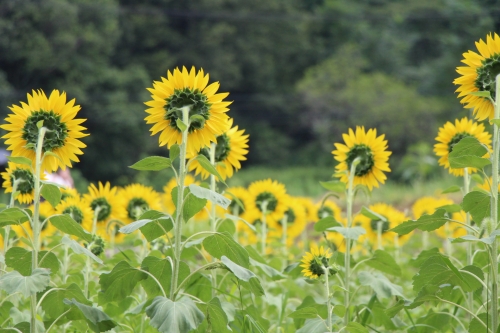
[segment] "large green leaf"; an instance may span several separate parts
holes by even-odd
[[[42,185],[41,192],[42,197],[46,199],[54,208],[58,205],[61,200],[61,192],[59,188],[57,186],[50,184],[46,183]]]
[[[343,227],[335,226],[337,227],[332,227],[326,230],[330,231],[334,231],[338,232],[344,236],[344,238],[349,239],[356,241],[358,240],[359,236],[360,236],[366,233],[366,231],[363,227],[359,227],[359,226],[347,228],[348,227]]]
[[[202,210],[206,206],[207,200],[200,198],[190,193],[189,187],[184,187],[184,200],[182,214],[183,219],[185,222],[189,221],[192,217]],[[178,189],[176,186],[172,191],[171,195],[174,203],[177,208],[177,197]],[[177,212],[175,212],[173,216],[176,216]]]
[[[131,267],[127,261],[120,261],[113,269],[110,273],[101,274],[99,282],[103,293],[102,298],[105,302],[115,301],[119,301],[132,294],[132,292],[138,282],[147,278],[147,274],[135,268]]]
[[[222,207],[222,208],[227,209],[229,205],[232,201],[230,200],[224,196],[218,193],[202,187],[195,184],[190,184],[189,189],[192,195],[194,195],[199,198],[204,199],[206,199],[212,202],[212,203]]]
[[[170,167],[172,164],[171,160],[169,158],[158,156],[151,156],[143,159],[130,166],[129,167],[136,170],[149,171],[157,171],[165,169]]]
[[[58,317],[70,308],[69,305],[64,303],[63,301],[65,298],[70,299],[75,299],[79,302],[88,305],[93,304],[87,300],[79,286],[74,283],[72,283],[65,287],[60,287],[53,290],[49,292],[41,302],[41,306],[45,313],[48,318],[55,319]]]
[[[411,232],[416,229],[424,231],[432,231],[439,228],[445,224],[450,219],[444,215],[447,213],[444,209],[438,209],[431,215],[425,214],[421,216],[418,220],[411,220],[407,221],[389,230],[399,234],[400,235],[405,235]]]
[[[231,235],[226,232],[222,233],[217,233],[204,239],[203,241],[203,245],[206,251],[211,255],[217,258],[221,259],[221,257],[225,255],[228,258],[233,262],[245,268],[249,268],[249,256],[245,249],[235,241]]]
[[[83,315],[90,329],[96,332],[105,332],[117,326],[117,324],[113,322],[109,316],[101,310],[95,307],[83,304],[79,302],[73,298],[72,300],[64,299],[64,303],[71,306],[75,306]]]
[[[482,168],[487,165],[492,164],[490,160],[486,158],[481,158],[489,151],[474,137],[465,137],[452,147],[452,150],[448,157],[450,164],[450,168],[464,168],[469,167]]]
[[[29,216],[27,212],[19,208],[13,207],[15,208],[9,208],[5,209],[0,212],[0,228],[8,225],[21,224],[29,220]]]
[[[152,274],[160,283],[167,295],[169,292],[171,287],[172,269],[171,262],[167,258],[163,259],[151,256],[147,256],[141,263],[141,268]],[[163,295],[157,282],[151,277],[147,276],[141,283],[150,298],[154,296],[158,296]],[[185,262],[181,261],[179,265],[179,270],[178,281],[181,282],[189,275],[190,271],[189,266]]]
[[[491,196],[485,192],[481,191],[472,191],[464,196],[462,204],[464,211],[470,213],[474,221],[478,224],[482,222],[484,218],[491,215]]]
[[[204,319],[203,313],[199,310],[194,302],[189,297],[184,297],[175,302],[167,298],[160,296],[156,296],[151,305],[146,308],[146,313],[150,319],[150,325],[162,333],[187,333],[193,329],[196,329]]]
[[[483,322],[480,322],[477,318],[472,318],[472,319],[469,326],[468,333],[489,333],[486,326],[485,325],[488,321],[489,318],[491,322],[491,317],[490,315],[488,319],[488,314],[486,313],[481,313],[476,316]],[[488,327],[491,327],[491,323],[489,323]]]
[[[52,225],[61,231],[67,234],[75,236],[90,243],[92,240],[92,235],[83,229],[83,227],[67,214],[63,214],[59,215],[50,216],[49,220]]]
[[[326,217],[321,219],[314,224],[314,230],[318,232],[322,232],[325,231],[330,228],[334,227],[341,226],[341,224],[337,222],[333,216],[328,216]]]
[[[322,333],[329,332],[325,320],[318,318],[313,318],[315,319],[310,319],[306,320],[305,325],[295,332],[298,333]]]
[[[151,221],[139,227],[140,231],[149,242],[150,242],[166,234],[164,233],[170,231],[173,227],[173,223],[171,218],[168,214],[158,211],[154,210],[150,210],[143,213],[140,217],[140,221],[149,220]]]
[[[25,276],[31,275],[32,269],[32,252],[20,247],[12,247],[6,252],[5,262],[7,266],[14,269],[20,273]],[[38,255],[38,262],[40,268],[47,268],[51,270],[51,274],[57,273],[60,265],[57,257],[54,253],[45,251],[40,251]]]
[[[369,333],[368,329],[360,324],[361,323],[354,322],[350,322],[346,327],[347,332],[352,333]]]
[[[49,285],[50,281],[50,270],[43,268],[38,268],[33,271],[31,275],[27,276],[22,276],[19,272],[15,271],[10,272],[5,274],[0,277],[0,289],[5,290],[8,294],[12,294],[16,292],[20,292],[26,297],[30,296],[31,294],[43,291]]]
[[[381,250],[376,250],[374,254],[370,259],[365,262],[368,266],[372,267],[386,273],[397,276],[401,276],[401,269],[394,259],[390,254],[385,251]]]
[[[228,318],[221,304],[220,300],[216,297],[215,297],[205,304],[206,306],[205,312],[207,321],[209,325],[209,329],[211,329],[211,332],[223,333],[232,332],[228,328]]]
[[[243,280],[248,282],[252,277],[256,277],[256,275],[251,271],[235,263],[228,258],[222,254],[221,259],[222,262],[238,279]]]
[[[384,275],[377,272],[372,272],[362,271],[358,273],[358,277],[361,285],[369,286],[372,288],[379,298],[390,298],[394,296],[403,296],[402,291],[402,287],[394,284],[387,279]]]

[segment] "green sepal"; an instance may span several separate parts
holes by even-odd
[[[468,95],[471,95],[491,99],[491,95],[489,91],[475,91],[473,92],[469,92]]]

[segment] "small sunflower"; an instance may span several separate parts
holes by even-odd
[[[68,188],[62,187],[60,188],[61,194],[61,200],[64,200],[68,198],[73,198],[80,197],[80,195],[77,190],[73,188]]]
[[[366,186],[371,190],[375,187],[379,187],[379,183],[384,184],[387,177],[384,172],[390,172],[388,161],[391,152],[387,151],[387,141],[384,139],[385,135],[377,136],[376,129],[369,129],[367,133],[363,126],[357,126],[355,132],[350,128],[348,134],[342,134],[345,144],[335,143],[336,150],[332,151],[333,156],[339,163],[336,168],[341,181],[347,184],[352,163],[356,158],[360,158],[360,162],[355,169],[354,185],[361,184]]]
[[[14,181],[16,178],[19,182],[16,191],[20,193],[15,198],[22,204],[28,204],[32,203],[34,199],[35,177],[30,166],[18,164],[13,163],[9,162],[8,167],[5,172],[1,173],[2,177],[4,180],[2,187],[5,188],[5,193],[12,193]],[[44,174],[42,174],[41,179],[45,180]]]
[[[341,214],[342,214],[341,208],[334,202],[330,200],[326,200],[323,204],[322,206],[320,201],[315,205],[315,209],[316,215],[314,221],[316,222],[324,218],[329,216],[333,216],[337,222],[342,222],[343,219]]]
[[[387,221],[379,220],[373,220],[366,216],[360,214],[356,216],[355,225],[359,223],[366,231],[366,237],[374,247],[378,247],[378,229],[380,224],[381,230],[381,246],[391,246],[395,243],[395,238],[398,238],[400,246],[409,236],[398,237],[396,233],[389,230],[407,220],[407,219],[404,213],[391,206],[384,203],[377,203],[379,204],[370,205],[368,209],[384,217]]]
[[[444,166],[452,174],[456,176],[463,176],[463,168],[454,169],[450,168],[449,155],[455,145],[462,139],[466,137],[474,137],[481,143],[487,146],[491,149],[491,134],[485,131],[485,128],[483,124],[477,123],[464,117],[460,120],[456,119],[454,124],[447,122],[444,126],[439,129],[438,135],[436,138],[437,143],[434,146],[434,151],[439,158],[439,165]],[[474,168],[468,168],[470,173],[478,171]]]
[[[248,188],[248,190],[252,199],[252,205],[249,209],[257,209],[262,213],[265,205],[266,215],[270,216],[276,221],[282,218],[287,208],[286,201],[288,196],[284,185],[276,181],[269,179],[252,182]]]
[[[92,232],[93,215],[93,211],[89,204],[88,200],[83,200],[80,196],[73,197],[66,197],[66,199],[62,200],[60,204],[56,208],[56,214],[67,214],[69,215],[88,232]]]
[[[305,209],[306,213],[306,218],[308,222],[318,221],[317,213],[317,209],[316,206],[314,202],[311,198],[305,197],[298,197],[302,205]]]
[[[145,103],[150,108],[145,111],[149,114],[145,119],[147,124],[154,124],[150,130],[153,136],[160,132],[159,141],[160,146],[167,145],[168,149],[174,144],[180,144],[182,140],[182,133],[176,123],[178,119],[182,120],[182,107],[191,106],[189,113],[190,121],[188,132],[188,151],[198,151],[212,142],[217,142],[217,136],[222,135],[229,128],[227,112],[231,102],[224,102],[229,93],[216,93],[219,88],[220,84],[215,82],[207,86],[210,77],[201,68],[197,73],[194,67],[189,71],[183,66],[182,71],[177,68],[172,73],[167,71],[167,78],[162,77],[160,81],[154,81],[153,88],[147,88],[153,99]]]
[[[244,135],[244,130],[238,130],[238,126],[235,126],[217,137],[215,152],[216,169],[223,179],[230,178],[236,170],[240,169],[241,165],[240,161],[246,160],[245,156],[248,152],[248,140],[249,135]],[[205,170],[197,160],[193,160],[190,165],[189,171],[195,170],[195,175],[201,174],[202,179],[206,179],[210,176],[209,172]],[[210,147],[206,147],[197,152],[191,152],[188,154],[188,158],[193,158],[197,155],[201,154],[210,159]],[[232,117],[229,121],[229,126],[232,126],[233,120]]]
[[[247,218],[245,217],[249,208],[252,207],[252,199],[247,189],[240,187],[230,187],[225,190],[224,196],[231,200],[231,202],[227,209],[228,213],[237,216],[239,216],[246,220]],[[237,199],[243,207],[241,207],[236,200]]]
[[[494,106],[488,98],[472,95],[469,93],[480,91],[489,92],[492,99],[496,99],[495,93],[496,85],[496,75],[500,73],[500,38],[495,32],[494,36],[488,34],[485,42],[481,39],[475,44],[479,54],[473,51],[469,51],[463,54],[464,59],[461,62],[467,65],[459,67],[455,70],[461,75],[452,82],[460,87],[455,91],[459,93],[458,98],[461,98],[461,103],[468,109],[473,108],[473,113],[478,122],[487,118],[492,119],[494,116]]]
[[[454,204],[453,200],[443,197],[439,198],[431,197],[423,197],[417,200],[416,200],[412,207],[412,211],[414,219],[419,219],[422,215],[426,214],[431,215],[435,212],[437,208],[448,205]]]
[[[175,177],[172,177],[163,188],[163,192],[161,195],[162,201],[162,205],[165,210],[168,214],[173,215],[176,209],[174,202],[172,199],[172,191],[177,185],[177,181]],[[209,215],[206,209],[203,209],[195,215],[194,219],[198,221],[204,221],[208,219]],[[184,186],[186,187],[192,184],[200,185],[200,184],[191,174],[186,174],[184,181]]]
[[[332,255],[329,249],[325,249],[322,245],[319,249],[316,244],[312,244],[311,247],[310,252],[306,252],[302,259],[300,267],[303,268],[302,272],[304,276],[311,279],[315,279],[319,277],[325,273],[324,268],[329,269],[329,260]]]
[[[161,210],[161,201],[160,194],[151,187],[140,184],[131,184],[122,189],[118,193],[118,195],[122,201],[122,206],[126,207],[127,216],[124,222],[129,223],[138,220],[143,213],[149,210]]]
[[[97,221],[97,234],[102,237],[109,237],[107,230],[107,225],[109,221],[114,220],[122,221],[126,218],[127,212],[121,203],[120,199],[117,195],[118,189],[117,187],[111,187],[110,182],[103,185],[100,181],[97,188],[93,183],[88,188],[88,193],[84,195],[84,199],[90,206],[93,212],[93,220],[96,211],[98,208]]]
[[[37,124],[41,121],[48,130],[44,137],[42,153],[51,152],[58,156],[46,155],[43,161],[42,169],[50,172],[55,171],[59,168],[64,169],[72,166],[72,162],[79,162],[77,155],[83,154],[80,148],[87,147],[79,139],[89,135],[82,132],[87,129],[79,125],[86,119],[74,119],[81,107],[76,105],[74,99],[66,103],[66,93],[54,89],[48,98],[42,90],[33,91],[32,95],[27,94],[28,103],[21,102],[21,106],[14,105],[9,109],[14,113],[7,116],[6,121],[10,124],[5,124],[0,127],[9,132],[1,138],[6,138],[7,149],[12,151],[12,156],[23,156],[35,161],[35,148],[38,138],[38,129]]]
[[[299,199],[291,197],[286,201],[287,209],[285,212],[284,216],[281,220],[277,221],[276,226],[277,230],[269,233],[269,237],[272,238],[273,237],[278,238],[282,237],[283,231],[283,224],[286,219],[287,225],[287,246],[291,246],[296,237],[303,233],[307,225],[306,216],[306,212],[304,207],[301,203]]]

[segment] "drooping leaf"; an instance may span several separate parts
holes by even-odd
[[[476,236],[472,235],[466,235],[452,240],[452,243],[474,242],[481,242],[488,245],[491,245],[500,234],[500,230],[497,229],[492,232],[489,237],[477,238]]]
[[[158,211],[154,210],[150,210],[143,213],[140,217],[140,221],[147,220],[151,220],[151,222],[145,224],[139,228],[144,237],[150,242],[160,237],[165,235],[165,233],[170,231],[173,227],[172,218],[168,214]]]
[[[17,164],[26,165],[31,167],[33,163],[32,164],[32,160],[26,157],[18,156],[6,156],[9,161],[14,163]]]
[[[227,209],[229,205],[232,201],[230,200],[224,196],[218,193],[205,188],[199,186],[195,184],[191,184],[187,187],[189,187],[191,194],[195,195],[197,197],[202,199],[206,199],[219,206],[225,209]]]
[[[49,218],[50,223],[55,227],[61,231],[67,234],[75,236],[90,243],[92,240],[92,235],[83,229],[83,227],[67,214],[62,214],[58,215],[54,215]]]
[[[452,185],[454,186],[451,186],[441,192],[442,194],[455,193],[460,191],[462,189],[458,186],[456,185]]]
[[[381,250],[376,250],[374,254],[370,259],[365,262],[368,266],[379,270],[386,273],[396,276],[401,276],[401,269],[394,259],[390,254],[385,251]]]
[[[326,217],[321,219],[314,224],[314,230],[318,232],[322,232],[325,231],[330,228],[334,227],[341,226],[341,224],[337,222],[333,216],[328,216]]]
[[[368,208],[363,206],[361,210],[361,214],[375,221],[387,221],[387,218],[373,211]]]
[[[23,210],[19,208],[13,207],[15,208],[9,208],[5,209],[0,212],[0,228],[8,225],[21,224],[29,220],[29,216],[26,211]]]
[[[362,271],[358,273],[358,278],[361,285],[369,286],[372,288],[379,298],[390,298],[394,296],[403,296],[402,291],[402,287],[391,282],[383,274],[376,272],[372,272]]]
[[[262,263],[253,259],[251,256],[250,261],[251,265],[259,268],[268,276],[273,280],[278,280],[283,279],[286,277],[284,275],[279,272],[279,271],[268,265]]]
[[[336,231],[343,235],[345,239],[350,239],[356,241],[358,240],[359,236],[363,235],[367,232],[366,231],[363,227],[357,227],[359,226],[349,228],[345,227],[332,227],[326,230],[332,231]]]
[[[216,296],[210,302],[206,303],[206,310],[205,310],[207,321],[212,332],[224,333],[231,332],[228,328],[228,318],[224,310],[220,301]]]
[[[83,254],[97,262],[97,263],[102,264],[103,262],[100,258],[95,255],[89,250],[81,245],[76,241],[71,239],[66,235],[65,234],[61,240],[61,243],[66,245],[70,247],[76,254]]]
[[[215,176],[219,179],[219,181],[225,184],[224,180],[223,179],[216,169],[204,155],[200,154],[196,157],[196,159],[198,162],[206,171]]]
[[[449,221],[449,218],[445,216],[446,211],[443,209],[438,209],[431,215],[425,214],[421,216],[418,220],[411,220],[407,221],[389,230],[399,234],[400,235],[405,235],[411,232],[416,229],[424,231],[432,231],[439,228]]]
[[[256,276],[253,272],[237,264],[232,261],[227,257],[224,255],[222,255],[221,258],[222,263],[235,275],[238,279],[243,280],[248,282],[251,278]]]
[[[199,310],[194,302],[189,297],[184,297],[175,302],[167,298],[160,296],[156,296],[151,305],[146,308],[146,313],[150,319],[150,325],[157,329],[160,333],[187,333],[193,329],[196,329],[204,319],[203,313]]]
[[[61,192],[59,188],[57,186],[46,183],[42,185],[41,192],[42,197],[46,199],[54,208],[58,205],[61,200]]]
[[[217,233],[204,239],[203,241],[203,245],[206,251],[211,255],[217,258],[221,259],[222,256],[226,256],[228,258],[233,262],[245,268],[249,268],[249,256],[245,249],[235,241],[231,235],[225,232],[223,233]]]
[[[491,208],[491,197],[488,193],[481,191],[472,191],[464,196],[462,204],[464,211],[470,213],[473,220],[480,224],[484,218],[490,216]]]
[[[6,256],[6,262],[7,266],[14,269],[20,273],[25,276],[31,275],[32,269],[32,251],[28,251],[22,248],[18,247],[12,247],[7,251]],[[40,251],[38,254],[38,263],[40,268],[46,268],[50,269],[51,274],[55,274],[58,272],[60,265],[59,261],[57,257],[54,253],[45,251]]]
[[[481,158],[489,151],[474,137],[465,137],[453,146],[452,150],[449,155],[448,159],[450,163],[450,168],[461,168],[472,167],[481,169],[487,165],[492,164],[490,160],[486,158]]]
[[[87,300],[79,286],[73,283],[65,287],[57,288],[49,292],[41,302],[41,306],[45,313],[48,318],[55,319],[57,318],[70,308],[69,306],[63,302],[65,298],[70,299],[75,299],[79,302],[88,305],[93,304]]]
[[[64,303],[71,306],[75,306],[83,315],[90,329],[96,332],[105,332],[117,326],[117,324],[111,320],[109,316],[101,310],[93,306],[86,305],[77,301],[74,297],[72,300],[64,299]]]
[[[147,171],[157,171],[162,170],[168,168],[172,165],[171,159],[165,157],[157,156],[151,156],[143,159],[130,166],[129,167],[136,170]]]
[[[320,315],[319,314],[316,308],[312,307],[306,307],[297,310],[289,314],[288,317],[293,318],[304,318],[302,319],[316,318]]]
[[[135,268],[131,267],[127,261],[120,261],[113,269],[110,273],[105,273],[100,275],[99,283],[100,283],[103,294],[103,300],[107,302],[114,301],[119,301],[132,294],[132,292],[138,282],[147,278],[147,274]]]
[[[8,294],[12,294],[16,292],[20,292],[26,297],[30,296],[31,294],[43,291],[50,283],[50,270],[43,268],[37,268],[30,275],[26,276],[21,275],[19,272],[15,271],[10,272],[5,274],[0,277],[0,289],[5,290]]]

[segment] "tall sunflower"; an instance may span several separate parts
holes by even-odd
[[[135,183],[137,184],[131,184],[125,187],[118,192],[121,201],[127,212],[127,216],[124,222],[129,223],[138,220],[141,215],[145,212],[152,209],[155,210],[161,210],[161,201],[160,194],[151,187]]]
[[[17,179],[19,183],[18,183],[16,192],[20,192],[15,198],[22,204],[29,204],[33,202],[34,198],[35,177],[30,166],[18,164],[13,163],[9,162],[8,167],[5,172],[1,173],[2,177],[4,180],[2,187],[5,188],[5,193],[12,193],[13,189],[14,181]],[[41,179],[45,180],[44,174],[42,174]]]
[[[336,150],[332,151],[333,156],[339,163],[336,167],[341,182],[348,183],[350,169],[353,161],[357,158],[361,159],[355,170],[354,185],[361,184],[366,186],[371,190],[375,187],[379,187],[379,183],[384,184],[387,177],[384,172],[390,172],[388,161],[391,152],[387,150],[387,141],[384,139],[385,135],[377,136],[376,129],[371,129],[366,132],[363,126],[357,126],[355,132],[350,128],[348,134],[342,134],[345,144],[335,143]]]
[[[275,237],[279,239],[283,234],[283,224],[286,219],[287,226],[287,246],[291,246],[296,237],[300,235],[305,230],[307,222],[306,212],[304,207],[301,202],[298,198],[288,197],[290,198],[286,201],[287,209],[285,212],[284,217],[276,223],[276,231],[270,231],[269,236],[270,238]]]
[[[73,197],[68,197],[61,201],[61,202],[56,208],[56,214],[67,214],[69,215],[88,232],[92,232],[93,215],[93,211],[88,201],[83,199],[78,196]]]
[[[6,119],[8,123],[0,126],[4,130],[9,132],[2,137],[6,139],[7,149],[12,151],[12,156],[23,156],[35,161],[35,148],[38,138],[38,129],[37,124],[41,121],[48,130],[44,138],[42,152],[51,152],[58,156],[49,155],[45,156],[41,168],[50,172],[55,171],[59,168],[64,169],[68,166],[72,167],[72,162],[79,162],[78,156],[84,153],[79,149],[87,146],[78,139],[89,135],[82,132],[87,129],[79,125],[86,119],[74,119],[81,107],[76,105],[74,99],[66,103],[66,93],[54,89],[48,98],[42,90],[32,91],[32,95],[27,94],[28,103],[21,102],[21,106],[14,105],[9,109],[14,113],[8,115]]]
[[[316,203],[315,208],[316,215],[314,219],[315,223],[316,222],[326,217],[330,216],[334,217],[337,221],[341,222],[343,220],[341,208],[334,202],[330,200],[326,200],[322,206],[321,202]]]
[[[302,272],[304,276],[311,279],[315,279],[319,277],[325,273],[324,268],[328,269],[330,265],[329,260],[332,255],[329,249],[325,249],[322,245],[319,249],[316,244],[312,244],[311,247],[310,252],[306,252],[301,261],[303,263],[299,266],[303,268]]]
[[[229,214],[239,216],[246,220],[247,220],[248,211],[252,205],[252,199],[247,189],[240,187],[230,187],[225,190],[224,196],[231,200],[227,210]],[[237,199],[238,201],[243,207],[238,204]]]
[[[489,92],[492,99],[496,99],[495,93],[496,85],[496,75],[500,73],[500,37],[495,33],[494,35],[488,34],[485,42],[481,39],[475,44],[479,54],[473,51],[469,51],[463,54],[464,59],[460,61],[468,66],[457,67],[456,71],[461,75],[452,82],[459,86],[455,92],[459,92],[458,98],[461,98],[461,103],[468,109],[473,108],[473,113],[476,119],[480,121],[487,118],[492,119],[494,115],[494,106],[488,98],[472,95],[469,93],[481,91]]]
[[[244,130],[238,130],[238,126],[235,126],[217,137],[215,152],[216,169],[224,180],[231,177],[235,171],[241,168],[241,164],[240,161],[247,160],[245,156],[248,152],[248,147],[249,135],[244,135]],[[195,170],[195,175],[201,174],[201,178],[205,179],[209,177],[210,173],[203,168],[197,160],[193,160],[190,165],[189,169],[190,171]],[[201,154],[210,159],[210,147],[206,147],[197,152],[192,151],[188,153],[188,158],[193,158]],[[232,117],[229,121],[229,126],[231,127],[233,123]]]
[[[262,213],[265,205],[265,214],[271,216],[273,220],[277,221],[282,218],[287,208],[286,201],[288,196],[284,185],[276,181],[269,179],[252,182],[248,188],[248,190],[252,199],[252,205],[249,209],[256,209]]]
[[[466,137],[474,137],[481,143],[487,146],[491,149],[491,134],[485,131],[484,125],[479,123],[474,122],[466,117],[459,120],[455,119],[455,124],[448,122],[442,127],[439,130],[438,135],[436,138],[437,143],[434,146],[434,151],[439,158],[439,164],[447,169],[452,174],[456,176],[463,176],[463,168],[455,169],[450,168],[449,155],[455,145],[462,139]],[[478,171],[474,168],[468,168],[470,173]]]
[[[188,139],[188,150],[198,151],[212,142],[217,142],[217,136],[221,135],[229,128],[227,112],[229,105],[233,102],[224,102],[229,93],[216,93],[220,85],[217,81],[207,86],[210,75],[204,73],[203,68],[196,72],[194,67],[189,71],[183,66],[182,71],[177,68],[172,72],[167,71],[167,78],[162,77],[160,81],[154,81],[153,88],[148,88],[152,99],[145,103],[149,108],[145,111],[149,114],[145,119],[147,124],[153,124],[151,129],[152,135],[160,133],[159,140],[160,146],[167,145],[168,149],[174,144],[180,144],[182,140],[182,133],[176,123],[178,119],[182,120],[182,113],[181,108],[187,106],[191,107],[189,112],[190,120]]]

